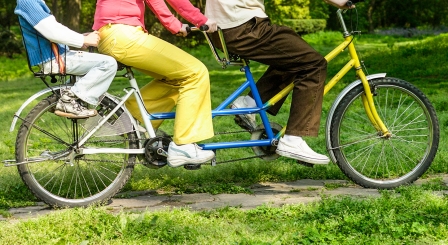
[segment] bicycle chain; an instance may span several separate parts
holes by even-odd
[[[93,162],[100,162],[104,163],[102,162],[111,163],[123,163],[123,161],[118,161],[108,160],[104,160],[92,159],[82,158],[83,161],[90,162],[88,161]],[[128,161],[127,164],[129,164],[132,162]]]
[[[113,142],[121,142],[134,141],[138,140],[141,141],[148,140],[148,138],[143,138],[139,139],[126,139],[108,140],[90,140],[85,143],[96,143]],[[249,132],[247,133],[252,133],[258,130],[240,130],[242,131],[237,131],[219,132],[215,132],[215,135],[231,134],[244,133]],[[172,135],[164,135],[167,137],[171,137],[172,139]]]
[[[251,159],[263,157],[269,155],[261,155],[259,156],[254,156],[243,158],[234,159],[223,161],[217,162],[214,164],[220,164],[238,161],[248,160]],[[98,162],[115,163],[123,163],[123,161],[104,160],[90,159],[83,158],[82,160],[88,162]],[[152,164],[151,163],[146,161],[138,161],[139,164],[148,165]],[[213,165],[210,163],[204,163],[201,165]],[[127,164],[133,163],[129,161],[128,160]]]
[[[85,143],[96,143],[115,142],[126,142],[139,140],[140,141],[144,141],[149,139],[147,138],[144,138],[140,139],[127,139],[107,140],[100,140],[88,141]],[[261,155],[242,158],[233,159],[224,161],[216,162],[214,163],[216,164],[220,164],[238,161],[242,161],[257,158],[261,158],[269,155],[264,154],[266,155]],[[257,130],[241,130],[239,131],[232,131],[216,132],[215,135],[233,134],[242,133],[252,133],[256,131]],[[148,165],[152,163],[144,161],[140,161],[138,162],[144,165]],[[102,162],[120,163],[122,163],[117,161],[106,160]],[[171,135],[167,135],[167,137],[172,137]],[[89,160],[92,161],[97,161],[95,160]],[[212,163],[208,163],[206,164],[210,164]]]

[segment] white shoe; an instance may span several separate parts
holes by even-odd
[[[202,150],[197,144],[193,143],[194,144],[177,145],[173,142],[171,142],[168,149],[168,155],[167,159],[169,166],[173,167],[177,167],[188,164],[198,165],[209,161],[215,157],[214,151],[208,150]]]
[[[282,137],[279,141],[276,151],[276,153],[282,156],[313,164],[327,164],[331,161],[327,156],[314,152],[307,144],[302,138],[297,139],[293,142],[287,141]]]
[[[254,130],[257,126],[256,119],[256,115],[254,114],[243,114],[239,115],[235,116],[237,117],[242,121],[243,125],[237,122],[237,124],[245,129]],[[256,106],[252,106],[247,103],[246,98],[248,96],[239,96],[235,101],[234,100],[230,106],[232,109],[241,108],[249,108],[254,107]],[[249,99],[253,99],[249,97]]]

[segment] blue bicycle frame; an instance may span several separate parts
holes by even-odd
[[[227,65],[237,65],[242,66],[241,71],[245,72],[246,81],[238,88],[225,100],[211,112],[213,118],[217,116],[224,116],[244,114],[259,114],[261,118],[267,138],[268,139],[237,141],[227,142],[207,143],[199,144],[204,150],[214,150],[232,148],[251,147],[255,147],[276,145],[282,134],[283,130],[276,135],[275,136],[269,121],[266,111],[272,104],[270,101],[263,104],[251,71],[247,61],[243,59],[236,61],[231,61],[229,54],[227,51],[221,30],[218,30],[225,58],[220,57],[215,47],[211,41],[207,33],[204,32],[205,36],[216,59],[225,69]],[[257,107],[249,108],[228,109],[230,104],[248,88],[250,88],[254,100],[255,100]],[[168,112],[166,113],[153,113],[149,115],[149,120],[154,120],[175,119],[175,112]]]
[[[269,146],[275,144],[281,136],[280,134],[275,135],[271,127],[266,111],[269,107],[268,103],[263,104],[248,64],[242,67],[244,71],[247,80],[216,108],[212,112],[212,117],[245,114],[251,114],[258,113],[260,116],[268,139],[227,142],[209,143],[199,144],[204,150],[213,150],[231,148],[233,148],[263,146]],[[226,109],[230,104],[233,101],[244,92],[247,88],[251,89],[253,97],[258,107],[250,108]],[[176,113],[172,112],[167,113],[154,113],[149,116],[149,120],[174,119]]]

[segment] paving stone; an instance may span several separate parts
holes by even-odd
[[[207,210],[228,207],[234,207],[244,209],[249,209],[264,205],[279,207],[284,205],[299,204],[306,204],[319,201],[325,196],[349,196],[357,198],[373,198],[380,197],[379,191],[375,189],[371,189],[363,188],[345,180],[318,180],[304,179],[291,182],[275,183],[268,182],[256,184],[251,187],[253,194],[222,194],[214,195],[206,193],[187,194],[179,195],[159,195],[154,191],[132,192],[122,193],[118,196],[128,198],[113,198],[111,203],[107,207],[111,213],[118,213],[122,211],[131,212],[153,211],[177,208],[188,208],[192,210]],[[53,210],[43,203],[36,203],[35,206],[20,208],[13,208],[8,211],[12,217],[6,218],[0,216],[0,220],[6,220],[12,222],[22,219],[26,219],[38,217],[59,210]],[[429,179],[421,179],[415,182],[416,185],[421,185],[435,179],[441,179],[444,184],[448,185],[448,174],[433,176]],[[433,192],[438,195],[443,196],[448,195],[447,190]]]

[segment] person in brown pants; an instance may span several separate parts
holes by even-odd
[[[292,82],[294,82],[290,112],[285,134],[279,141],[276,152],[280,155],[313,164],[328,164],[330,160],[327,156],[315,152],[307,145],[301,136],[317,136],[321,117],[324,84],[326,79],[327,62],[324,57],[315,50],[295,32],[291,28],[272,24],[264,11],[263,0],[207,0],[205,15],[217,21],[218,25],[222,30],[228,51],[246,59],[256,61],[270,66],[257,82],[257,86],[263,103],[267,101]],[[256,107],[255,103],[250,92],[248,96],[240,96],[231,104],[231,108],[239,108]],[[256,127],[255,114],[237,115],[246,124],[246,128],[252,129]],[[268,109],[268,113],[276,115],[284,102],[286,98],[284,98]],[[346,4],[347,0],[327,0],[326,2],[340,8],[348,8]],[[212,41],[221,49],[218,33],[212,33]]]

